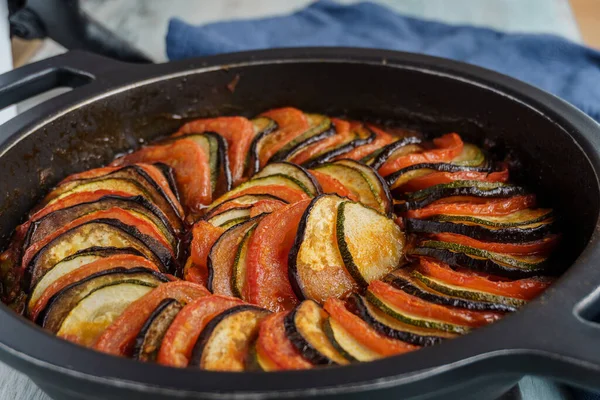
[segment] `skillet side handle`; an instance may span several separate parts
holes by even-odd
[[[55,88],[62,87],[75,88],[103,78],[107,72],[128,67],[129,64],[117,61],[90,53],[75,50],[64,54],[27,65],[0,75],[0,109],[4,108]]]

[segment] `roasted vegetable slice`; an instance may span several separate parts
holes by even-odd
[[[169,188],[179,202],[181,202],[181,198],[178,190],[175,178],[174,170],[168,165],[161,162],[151,164],[155,167],[159,169],[166,180]]]
[[[171,298],[167,298],[160,303],[152,313],[140,331],[137,337],[132,357],[142,361],[155,361],[163,338],[167,330],[183,306],[176,300]]]
[[[432,235],[432,239],[440,241],[456,243],[480,249],[498,253],[530,255],[537,254],[549,254],[556,246],[560,239],[560,234],[551,234],[539,240],[528,242],[510,243],[484,242],[467,236],[450,233],[437,233]]]
[[[341,298],[359,287],[344,267],[344,261],[337,246],[336,231],[337,210],[340,204],[348,200],[335,195],[322,195],[312,200],[312,201],[303,214],[292,250],[289,254],[289,278],[295,293],[301,299],[305,298],[314,300],[321,304],[330,297]]]
[[[283,107],[285,108],[273,109],[261,114],[261,117],[266,117],[272,119],[277,123],[278,129],[260,139],[257,145],[260,168],[267,164],[271,157],[285,145],[308,130],[310,126],[308,118],[302,111],[291,107]]]
[[[361,160],[369,156],[373,153],[379,151],[383,147],[399,139],[381,129],[371,124],[366,124],[366,127],[375,134],[375,139],[368,143],[357,147],[337,157],[338,158],[358,160]]]
[[[347,361],[351,362],[362,361],[360,362],[371,361],[382,357],[379,354],[365,346],[357,340],[339,323],[330,317],[323,323],[323,330],[334,347]]]
[[[285,204],[288,203],[286,200],[270,194],[250,194],[246,195],[243,195],[229,200],[222,203],[218,206],[212,209],[206,216],[206,218],[219,214],[232,208],[236,208],[248,206],[252,206],[259,202],[266,201],[277,201]]]
[[[374,169],[359,162],[352,160],[343,159],[335,162],[338,164],[354,168],[360,171],[363,176],[368,183],[371,190],[380,206],[375,209],[391,217],[392,212],[392,197],[388,187],[384,181]]]
[[[305,359],[287,337],[285,331],[285,318],[291,311],[275,313],[264,319],[260,326],[258,339],[256,343],[256,347],[258,355],[269,364],[271,365],[270,370],[284,370],[288,369],[293,370],[310,369],[313,365]]]
[[[284,320],[285,331],[288,338],[302,356],[314,365],[324,365],[347,364],[348,362],[331,343],[323,329],[323,326],[327,318],[327,314],[318,304],[311,300],[305,300],[287,315]]]
[[[256,229],[256,225],[247,231],[236,250],[233,267],[231,284],[233,293],[235,297],[241,298],[247,302],[247,265],[248,261],[247,256],[250,239]]]
[[[269,311],[250,305],[241,305],[229,309],[216,316],[206,325],[195,344],[189,365],[199,367],[206,370],[223,371],[244,371],[250,347],[258,335],[260,322],[268,315]]]
[[[535,195],[517,195],[512,197],[496,199],[492,199],[481,202],[471,202],[471,198],[457,200],[456,202],[448,201],[453,199],[441,199],[420,209],[410,210],[406,212],[406,218],[427,218],[437,215],[473,215],[477,216],[490,215],[504,215],[531,207],[535,206]]]
[[[277,131],[278,127],[277,123],[271,119],[266,117],[258,117],[250,121],[253,123],[254,135],[250,148],[248,156],[248,167],[247,176],[251,176],[260,170],[260,162],[259,155],[264,144],[268,142],[267,137]]]
[[[436,173],[455,174],[464,174],[467,176],[472,175],[478,177],[480,176],[484,178],[494,173],[492,167],[488,165],[480,167],[465,166],[457,164],[447,163],[421,163],[408,166],[397,171],[385,177],[386,182],[392,190],[401,186],[403,190],[410,191],[414,191],[404,186],[410,182],[419,180]],[[485,179],[477,179],[463,178],[461,179],[450,179],[446,182],[438,182],[434,184],[445,183],[449,183],[454,180],[487,180]],[[507,172],[501,175],[501,180],[490,180],[493,181],[505,181],[504,176],[509,177]],[[424,188],[419,188],[419,190]]]
[[[287,162],[278,162],[276,163],[271,163],[266,166],[258,173],[251,178],[253,179],[266,177],[276,175],[284,175],[298,182],[303,186],[303,190],[308,192],[313,197],[321,193],[321,189],[319,184],[313,176],[305,169],[300,166]]]
[[[411,253],[415,255],[419,255],[434,258],[455,267],[461,267],[483,272],[515,279],[541,275],[548,273],[548,266],[545,262],[547,257],[538,255],[526,256],[514,256],[491,252],[457,244],[437,241],[423,241]]]
[[[297,152],[309,145],[331,136],[335,134],[335,129],[330,119],[326,116],[318,114],[307,114],[307,118],[309,123],[309,127],[306,131],[287,142],[281,147],[270,157],[269,162],[278,162],[283,161],[293,156]]]
[[[164,299],[173,299],[182,304],[187,304],[199,298],[210,294],[204,287],[190,282],[180,281],[173,281],[164,283],[126,308],[121,314],[104,332],[98,339],[95,345],[95,349],[107,353],[117,355],[127,356],[131,355],[134,347],[136,338],[152,314]]]
[[[364,289],[372,280],[379,279],[400,266],[404,257],[405,236],[393,220],[359,203],[343,202],[338,205],[337,213],[336,234],[338,247],[343,259],[346,269],[352,276],[358,285]]]
[[[368,163],[373,169],[378,170],[389,158],[393,156],[397,157],[422,151],[424,149],[419,145],[423,140],[417,136],[406,136],[408,137],[401,138],[381,148],[377,155],[373,157],[371,162]]]
[[[320,172],[316,170],[311,170],[310,172],[317,180],[321,186],[323,193],[330,194],[337,194],[338,196],[347,198],[354,201],[358,201],[358,196],[356,195],[349,189],[337,179],[330,175],[325,173]]]
[[[247,206],[243,207],[232,208],[217,214],[211,214],[207,221],[211,224],[218,227],[228,228],[232,222],[235,224],[242,222],[250,218],[251,210],[252,206]]]

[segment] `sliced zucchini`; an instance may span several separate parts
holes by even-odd
[[[454,267],[459,267],[468,268],[492,274],[516,279],[546,274],[549,267],[546,263],[546,257],[538,255],[526,256],[518,256],[496,253],[459,244],[429,240],[420,243],[417,247],[411,250],[411,254],[435,258],[448,264]]]
[[[318,304],[311,300],[305,300],[287,315],[284,320],[286,336],[302,356],[308,361],[315,365],[343,365],[349,362],[332,344],[329,340],[323,329],[323,325],[328,316],[327,314]]]
[[[493,172],[493,167],[486,164],[480,167],[474,167],[448,163],[422,163],[420,164],[415,164],[401,169],[385,177],[385,182],[393,189],[401,186],[413,179],[434,172],[459,172],[463,171],[482,172]]]
[[[553,217],[553,209],[523,209],[506,215],[498,216],[481,216],[459,215],[437,215],[431,218],[436,221],[455,222],[471,225],[482,225],[495,228],[524,227],[530,228],[535,225],[544,223]]]
[[[252,177],[252,179],[276,175],[284,175],[294,179],[302,184],[310,193],[313,197],[316,196],[322,192],[319,184],[307,170],[300,166],[287,162],[279,162],[266,165],[262,170]]]
[[[310,169],[327,162],[331,161],[337,157],[347,153],[353,149],[360,146],[371,143],[375,139],[376,135],[366,125],[360,124],[354,128],[352,133],[347,140],[343,141],[335,146],[317,154],[302,164],[306,168]]]
[[[235,207],[251,206],[260,201],[265,200],[273,200],[282,202],[283,203],[289,203],[285,200],[275,196],[267,194],[249,194],[233,198],[222,203],[217,207],[213,208],[210,212],[205,215],[206,218],[209,218],[213,216],[222,212],[221,210],[230,208],[230,204],[235,204]]]
[[[467,288],[454,288],[457,290],[450,290],[452,285],[444,285],[448,288],[439,287],[438,284],[443,284],[443,282],[437,282],[433,279],[422,274],[416,270],[410,271],[404,269],[400,269],[385,277],[384,281],[392,286],[409,294],[418,297],[431,303],[477,311],[490,311],[513,312],[526,302],[519,300],[515,302],[495,298],[495,295],[489,296],[485,293],[474,291],[468,296],[462,295],[461,290]]]
[[[214,226],[224,227],[228,225],[228,222],[235,221],[241,221],[249,219],[251,211],[251,206],[247,206],[241,207],[232,208],[219,214],[213,215],[207,221]]]
[[[127,280],[100,287],[91,292],[74,306],[63,319],[56,333],[60,337],[87,347],[93,346],[97,339],[112,322],[119,317],[124,310],[133,302],[150,292],[155,286],[142,281]]]
[[[171,262],[171,255],[161,254],[160,248],[152,248],[154,242],[143,235],[133,227],[123,224],[119,221],[110,219],[100,219],[73,228],[51,241],[38,252],[26,268],[29,289],[33,288],[46,273],[50,270],[60,261],[82,250],[100,247],[133,248],[165,271],[175,271],[176,265]]]
[[[231,284],[233,293],[234,296],[246,300],[244,296],[246,284],[247,258],[248,245],[251,237],[257,225],[255,225],[249,229],[244,236],[236,251],[233,267],[232,280]]]
[[[133,354],[133,358],[143,361],[155,361],[163,339],[166,332],[179,312],[184,306],[176,300],[171,298],[168,298],[163,300],[151,314],[143,326],[136,338]]]
[[[247,176],[252,176],[260,170],[260,164],[259,155],[266,138],[271,134],[278,130],[278,124],[273,120],[266,117],[258,117],[250,121],[253,125],[255,135],[251,144],[249,153],[248,154],[249,158],[248,171]]]
[[[377,353],[368,348],[358,341],[340,324],[333,318],[329,317],[324,323],[323,330],[337,351],[341,354],[350,362],[354,362],[359,361],[361,362],[372,361],[382,357]]]
[[[402,199],[394,203],[394,212],[404,212],[413,209],[421,208],[439,199],[444,198],[458,196],[468,196],[484,198],[506,198],[527,193],[524,188],[518,186],[497,182],[473,181],[456,181],[446,184],[440,184],[408,194]]]
[[[515,311],[527,303],[525,300],[503,296],[476,290],[466,287],[452,285],[442,281],[423,274],[416,269],[411,275],[417,280],[427,287],[433,290],[455,298],[467,299],[469,305],[474,303],[481,304],[493,304],[500,311]]]
[[[83,266],[103,258],[118,254],[127,254],[142,255],[133,248],[90,248],[74,254],[60,261],[41,278],[30,293],[28,300],[28,310],[33,306],[48,287],[57,280],[69,273]]]
[[[244,371],[251,345],[257,337],[260,323],[270,312],[264,309],[250,305],[241,305],[229,309],[214,317],[201,332],[193,349],[189,365],[198,367],[205,370],[222,371]]]
[[[367,163],[377,171],[392,155],[405,155],[418,152],[423,150],[423,148],[417,144],[422,143],[422,139],[416,136],[408,136],[399,139],[390,144],[389,144],[384,147],[372,158]]]
[[[233,281],[234,271],[234,267],[238,248],[244,239],[247,232],[256,227],[263,215],[258,216],[233,226],[221,235],[211,248],[207,261],[208,269],[208,278],[207,287],[212,293],[230,296],[234,295]]]
[[[352,291],[358,289],[357,285],[345,268],[343,259],[337,246],[336,235],[336,223],[338,206],[347,200],[335,195],[321,195],[312,200],[304,213],[300,222],[294,244],[288,258],[288,269],[291,286],[299,299],[312,299],[321,304],[331,297],[340,298]]]
[[[391,194],[388,187],[382,177],[377,173],[375,169],[357,161],[348,159],[343,159],[335,162],[338,164],[354,168],[360,171],[369,184],[371,190],[376,196],[379,206],[379,211],[389,216],[392,215],[393,202]]]
[[[348,305],[350,310],[370,325],[376,331],[388,337],[418,346],[429,346],[441,343],[444,340],[456,337],[457,335],[452,333],[418,327],[403,323],[391,317],[374,306],[361,296],[353,293],[348,300]]]
[[[470,332],[471,328],[461,325],[448,323],[446,322],[411,314],[394,306],[381,297],[377,295],[370,290],[366,291],[365,298],[367,301],[381,311],[394,319],[406,324],[413,325],[419,327],[453,333],[462,335]]]
[[[78,282],[68,285],[51,297],[43,311],[39,315],[36,322],[46,329],[54,333],[58,332],[64,320],[71,311],[84,299],[94,292],[102,288],[109,286],[120,285],[124,283],[146,286],[151,288],[168,281],[167,277],[161,274],[146,268],[135,268],[129,269],[119,267],[112,269],[96,273],[85,278]]]
[[[249,216],[242,216],[244,217],[240,217],[233,219],[232,219],[220,225],[221,228],[228,229],[232,227],[247,221],[249,220]]]
[[[335,134],[335,129],[333,123],[327,116],[318,114],[307,114],[307,118],[309,122],[309,129],[305,132],[291,140],[275,153],[271,157],[267,163],[278,162],[285,160],[299,150],[304,148],[309,145]]]
[[[285,186],[291,189],[305,193],[308,197],[313,197],[310,190],[303,184],[299,181],[286,175],[280,174],[277,174],[264,177],[252,179],[246,182],[241,184],[214,201],[206,210],[209,211],[223,203],[235,197],[239,193],[251,187],[278,185]]]
[[[404,257],[405,237],[397,224],[392,220],[370,208],[354,202],[343,202],[338,205],[336,234],[338,247],[344,261],[346,269],[353,277],[359,287],[365,288],[372,280],[379,279],[400,266]]]
[[[467,167],[483,167],[487,162],[484,152],[477,146],[469,143],[464,143],[462,153],[455,158],[450,163],[454,164]]]

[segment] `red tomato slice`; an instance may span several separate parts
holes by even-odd
[[[435,149],[419,153],[413,153],[396,157],[391,157],[380,167],[378,171],[382,176],[386,176],[408,166],[423,163],[437,163],[450,161],[461,153],[463,148],[463,142],[458,134],[454,133],[449,133],[433,140],[437,149]]]
[[[282,208],[286,206],[287,204],[281,201],[275,200],[261,200],[253,204],[250,211],[250,217],[252,218],[263,213],[271,213]]]
[[[293,370],[308,369],[312,368],[312,364],[303,358],[286,336],[284,324],[284,319],[289,312],[280,312],[271,315],[265,318],[260,325],[259,334],[256,344],[257,351],[262,355],[266,355],[269,361],[272,361],[279,369],[286,370]]]
[[[311,201],[309,199],[293,204],[269,214],[260,221],[249,241],[247,255],[247,283],[244,297],[250,302],[275,312],[293,308],[298,302],[290,284],[288,276],[288,255],[294,243],[300,219]]]
[[[243,117],[220,117],[216,118],[195,120],[185,124],[174,136],[190,133],[214,132],[222,136],[228,142],[228,150],[231,172],[234,185],[239,184],[244,172],[244,167],[249,149],[254,136],[254,129],[252,123],[247,119]]]
[[[419,349],[420,347],[398,340],[392,339],[383,335],[371,328],[369,324],[348,310],[340,299],[329,298],[324,305],[324,308],[336,322],[337,322],[355,339],[362,344],[375,352],[383,356],[388,356],[400,354]]]
[[[423,208],[414,210],[410,210],[406,212],[406,217],[411,218],[422,219],[441,214],[450,215],[475,215],[498,216],[507,214],[535,206],[536,201],[534,195],[521,195],[503,199],[494,199],[476,203],[470,202],[471,198],[462,198],[463,202],[454,202],[448,203],[439,200]]]
[[[475,327],[483,326],[502,318],[502,314],[493,312],[473,311],[436,304],[426,301],[397,289],[381,281],[372,281],[367,289],[392,306],[407,313],[427,318],[464,326]]]
[[[125,197],[134,196],[138,193],[130,193],[121,191],[103,190],[95,190],[97,191],[75,193],[67,196],[32,213],[28,222],[23,224],[22,226],[26,225],[33,221],[37,220],[55,211],[73,206],[84,203],[93,202],[98,200],[105,196],[112,195]]]
[[[202,297],[186,305],[177,315],[164,336],[161,347],[158,354],[157,361],[159,364],[178,367],[187,367],[190,359],[193,348],[200,334],[204,328],[215,316],[228,309],[245,303],[242,300],[234,298],[217,295],[209,295],[211,296]]]
[[[270,110],[261,114],[261,116],[270,118],[278,124],[278,130],[267,137],[263,145],[259,155],[261,169],[274,154],[286,144],[309,129],[309,123],[305,114],[301,111],[297,109],[289,107]]]
[[[489,182],[507,182],[509,177],[509,173],[507,169],[504,170],[490,173],[473,171],[447,172],[434,172],[421,177],[414,178],[401,186],[401,190],[407,191],[409,192],[421,190],[436,185],[450,183],[454,181],[461,180],[486,181]]]
[[[324,193],[332,193],[337,194],[342,197],[346,197],[354,201],[358,201],[358,196],[352,192],[338,180],[330,175],[314,170],[310,170],[311,175],[318,181],[321,186]]]
[[[60,235],[73,228],[93,220],[104,218],[116,219],[127,225],[134,227],[143,234],[151,236],[161,243],[164,247],[170,250],[171,254],[176,257],[170,244],[157,227],[153,223],[138,217],[123,209],[117,207],[113,207],[109,209],[92,212],[74,220],[53,232],[53,233],[35,242],[25,250],[22,260],[22,267],[25,268],[41,248]]]
[[[539,279],[531,278],[509,281],[502,281],[492,280],[482,276],[461,271],[455,271],[446,264],[420,258],[420,263],[418,270],[425,275],[441,280],[452,285],[461,286],[494,294],[509,297],[526,300],[530,300],[534,298],[542,292],[550,285],[551,281]]]
[[[331,118],[336,130],[336,134],[334,135],[314,143],[295,155],[290,161],[299,165],[312,158],[333,148],[339,144],[349,140],[354,134],[351,130],[351,124],[347,121]]]
[[[473,247],[493,252],[512,254],[528,255],[543,254],[549,253],[558,243],[560,235],[550,235],[540,240],[531,242],[515,243],[503,243],[485,242],[474,239],[470,237],[457,234],[447,233],[438,233],[431,236],[436,240],[461,244],[466,246]]]
[[[192,264],[188,273],[194,276],[197,282],[206,285],[208,281],[208,276],[207,259],[213,244],[215,243],[225,230],[224,228],[214,226],[207,221],[201,220],[196,223],[192,230],[193,238],[190,247],[190,258]]]
[[[97,350],[114,355],[129,356],[131,355],[136,337],[151,314],[162,301],[168,298],[174,299],[181,303],[187,304],[201,297],[210,295],[207,289],[202,286],[190,282],[180,281],[174,281],[159,285],[158,287],[129,305],[125,310],[103,333],[98,339],[94,347]]]
[[[336,157],[336,159],[347,159],[360,160],[363,158],[385,146],[394,142],[395,141],[395,137],[373,125],[367,123],[367,127],[375,133],[376,137],[371,143],[360,146],[354,149],[349,152]]]
[[[305,199],[309,197],[307,194],[300,190],[293,189],[283,185],[269,185],[267,186],[253,186],[239,192],[233,197],[230,199],[234,199],[241,196],[249,194],[268,194],[279,198],[292,204]]]
[[[157,271],[160,271],[155,264],[143,257],[131,254],[117,254],[100,259],[85,265],[61,277],[48,286],[40,297],[29,311],[30,320],[35,320],[39,314],[46,306],[51,297],[65,287],[95,273],[118,267],[128,268],[143,267]]]
[[[200,213],[212,200],[210,173],[208,156],[200,145],[190,139],[182,139],[166,144],[145,147],[117,159],[110,165],[119,166],[145,162],[149,163],[162,162],[173,168],[178,188],[183,198],[183,202],[190,211]]]

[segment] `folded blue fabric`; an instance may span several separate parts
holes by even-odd
[[[191,26],[178,19],[171,20],[166,40],[168,59],[175,60],[198,56],[263,48],[309,46],[344,46],[378,48],[416,52],[459,60],[498,71],[537,86],[570,102],[600,122],[600,52],[576,44],[552,35],[514,34],[503,33],[489,29],[466,26],[454,26],[402,16],[382,6],[367,2],[346,6],[330,1],[319,1],[304,9],[289,16],[215,23],[202,26]]]

